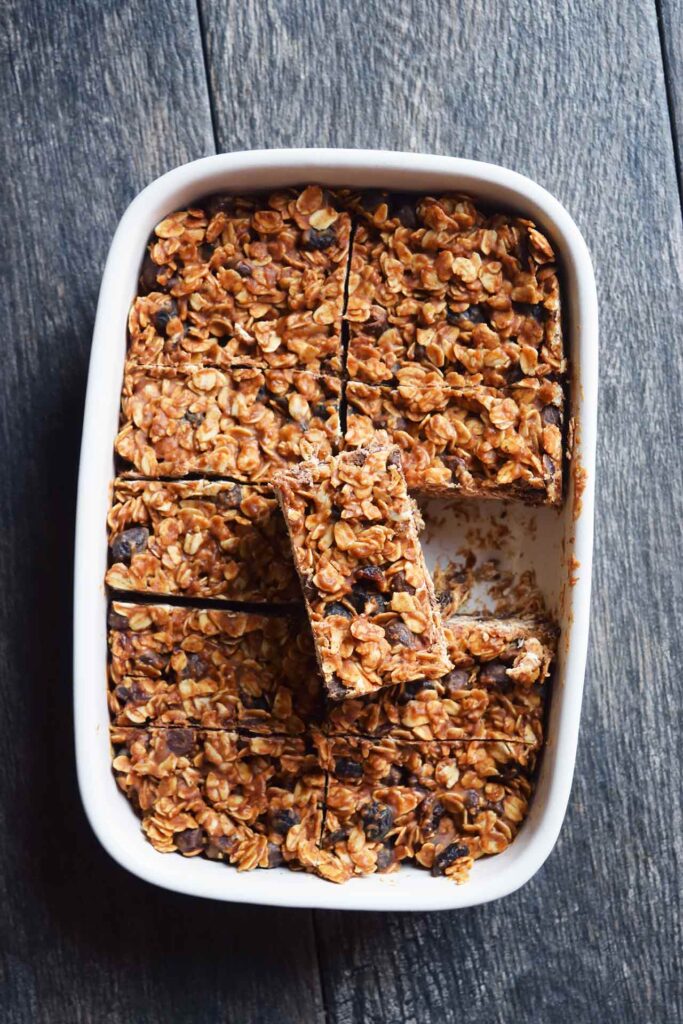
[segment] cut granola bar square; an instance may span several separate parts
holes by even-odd
[[[224,368],[238,365],[265,368],[296,368],[329,373],[341,372],[341,318],[348,257],[350,219],[331,192],[315,185],[302,189],[286,189],[266,195],[222,195],[209,197],[190,208],[170,214],[157,225],[143,263],[139,292],[129,315],[129,359],[131,364],[179,367],[186,364]]]
[[[338,702],[327,710],[326,731],[331,734],[355,735],[405,741],[503,740],[524,743],[528,749],[540,750],[543,740],[544,705],[551,665],[555,655],[557,632],[553,626],[544,622],[457,617],[444,624],[449,657],[455,668],[439,679],[421,679],[385,689],[366,697]]]
[[[344,737],[318,739],[321,763],[329,772],[322,845],[325,856],[324,876],[341,883],[353,875],[395,870],[402,861],[410,861],[460,882],[465,881],[475,858],[502,852],[510,844],[527,813],[532,790],[533,754],[522,744],[501,742],[403,743],[389,736],[379,740]]]
[[[294,616],[267,616],[250,613],[160,605],[113,602],[109,614],[109,638],[110,665],[109,708],[114,723],[123,726],[167,725],[212,728],[241,728],[260,733],[303,733],[310,722],[318,721],[322,712],[322,692],[308,624]]]
[[[248,483],[268,482],[277,470],[307,457],[326,456],[336,449],[339,439],[339,408],[341,385],[338,379],[301,371],[281,370],[234,369],[227,372],[214,369],[185,370],[127,367],[124,379],[121,428],[115,443],[117,453],[143,477],[179,477],[192,473],[228,477]]]
[[[467,196],[447,195],[440,197],[368,193],[351,197],[349,202],[363,217],[354,235],[346,316],[350,324],[348,370],[350,378],[374,384],[391,381],[401,367],[415,364],[453,375],[459,385],[480,384],[503,387],[523,377],[561,376],[566,369],[560,312],[560,292],[554,252],[547,238],[528,220],[511,214],[483,212]]]
[[[213,860],[225,860],[241,870],[275,867],[285,863],[294,868],[310,868],[317,862],[322,816],[325,777],[311,744],[300,737],[254,737],[227,731],[205,731],[188,728],[170,729],[140,729],[112,727],[113,768],[117,783],[141,817],[143,832],[156,850],[163,853],[177,852],[188,857],[203,855]]]
[[[503,390],[479,386],[456,388],[418,367],[401,370],[393,387],[348,382],[346,390],[348,409],[344,443],[347,448],[366,445],[371,438],[384,438],[398,445],[409,490],[426,495],[513,498],[530,503],[560,504],[562,496],[562,438],[563,392],[559,383],[531,377]]]
[[[105,580],[114,589],[154,594],[261,602],[301,600],[301,593],[290,552],[285,524],[272,490],[259,486],[202,480],[171,482],[134,480],[119,478],[114,482],[113,503],[108,518],[111,565]]]
[[[318,657],[328,696],[335,700],[370,693],[382,687],[416,679],[438,677],[449,670],[445,640],[432,585],[418,539],[413,505],[407,493],[397,448],[389,446],[373,446],[329,459],[304,463],[276,476],[275,486],[290,534],[295,564],[300,575]]]

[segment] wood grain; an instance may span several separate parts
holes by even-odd
[[[8,1024],[159,1024],[207,1021],[317,1021],[322,1015],[311,915],[209,903],[173,895],[136,881],[113,863],[96,843],[78,801],[73,754],[71,710],[71,575],[76,473],[86,369],[100,275],[116,222],[140,187],[176,164],[214,151],[196,6],[191,0],[149,0],[144,5],[116,0],[60,3],[5,1],[0,14],[0,94],[3,98],[0,137],[3,191],[0,213],[4,307],[0,394],[2,481],[0,488],[0,673],[1,795],[0,871],[0,1019]]]
[[[680,893],[681,760],[679,751],[682,577],[680,573],[683,355],[680,345],[683,241],[656,13],[652,0],[597,5],[588,0],[469,4],[416,0],[394,3],[271,0],[226,6],[219,0],[201,0],[220,149],[298,145],[362,146],[439,152],[499,162],[531,175],[563,200],[585,234],[595,260],[601,303],[601,413],[593,627],[581,741],[571,807],[558,847],[537,877],[523,890],[501,903],[454,915],[316,915],[327,1013],[332,1022],[586,1022],[603,1021],[672,1023],[683,1016],[683,998],[675,952],[681,948]],[[239,68],[239,89],[230,86]]]

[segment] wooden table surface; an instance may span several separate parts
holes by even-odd
[[[0,857],[1,1020],[10,1024],[168,1024],[172,1022],[456,1022],[674,1024],[683,1018],[681,978],[681,703],[683,575],[681,569],[683,390],[681,143],[683,136],[683,14],[680,0],[449,0],[144,0],[4,0],[0,14],[3,290],[6,297],[0,366],[2,483],[0,487],[0,727],[2,731]],[[78,446],[88,357],[102,263],[118,219],[137,190],[176,164],[218,151],[277,146],[351,146],[434,152],[495,161],[532,176],[564,202],[586,236],[595,262],[601,303],[601,399],[592,639],[575,782],[564,830],[550,860],[525,888],[501,902],[462,912],[412,915],[285,911],[202,902],[155,889],[118,868],[98,845],[84,818],[76,788],[71,713],[71,617],[72,549]]]

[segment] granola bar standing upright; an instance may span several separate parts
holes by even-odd
[[[274,484],[290,533],[295,563],[301,579],[318,657],[328,696],[335,700],[370,693],[393,684],[441,676],[451,669],[432,584],[417,536],[414,507],[408,496],[397,447],[373,445],[329,459],[303,463],[277,475]]]

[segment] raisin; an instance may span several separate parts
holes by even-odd
[[[445,870],[459,859],[468,856],[469,852],[467,845],[456,843],[452,843],[439,853],[435,859],[431,870],[431,874],[436,877],[445,873]]]
[[[205,413],[195,412],[189,410],[184,413],[183,419],[191,424],[195,428],[199,426],[203,421],[205,417]]]
[[[410,594],[415,594],[415,589],[407,580],[404,572],[401,570],[391,577],[390,582],[391,591],[395,593],[400,592],[406,592]]]
[[[110,608],[108,614],[108,627],[111,629],[120,630],[124,630],[128,629],[128,618],[118,613],[112,608]]]
[[[308,227],[308,231],[304,232],[302,248],[309,251],[318,251],[323,250],[335,244],[337,240],[335,232],[329,229],[319,231],[312,227]]]
[[[392,866],[395,861],[395,853],[393,847],[389,845],[385,845],[377,852],[376,864],[378,872],[385,872]]]
[[[267,845],[267,865],[269,869],[275,868],[281,866],[284,862],[284,858],[282,852],[281,847],[274,843],[270,842]]]
[[[393,825],[394,819],[394,810],[388,805],[375,800],[364,807],[361,813],[361,817],[366,838],[371,841],[380,840],[384,838]]]
[[[551,425],[559,426],[561,422],[561,414],[559,409],[552,405],[545,405],[541,412],[541,416],[544,423]]]
[[[141,294],[147,294],[158,287],[157,275],[161,268],[153,261],[149,250],[147,250],[144,257],[141,269],[140,278],[140,290]]]
[[[372,565],[367,565],[359,568],[355,571],[354,576],[357,581],[371,586],[378,590],[383,590],[385,585],[385,577],[383,572],[378,566]]]
[[[479,681],[484,686],[495,686],[508,682],[507,669],[506,665],[500,661],[492,661],[485,664],[481,669],[479,675]]]
[[[443,805],[434,794],[429,794],[424,799],[418,809],[418,819],[421,830],[425,838],[432,836],[437,832],[441,821],[445,813],[445,809]]]
[[[370,316],[362,325],[363,332],[372,336],[377,337],[381,335],[387,328],[388,319],[386,311],[380,306],[374,305],[370,307]]]
[[[167,326],[170,321],[178,316],[178,308],[174,299],[170,299],[165,305],[154,314],[153,319],[154,326],[157,333],[162,335],[166,333]]]
[[[144,527],[133,527],[117,535],[114,539],[111,545],[111,551],[114,562],[130,565],[133,555],[138,554],[145,550],[147,546],[149,538],[149,530]]]
[[[324,607],[325,616],[329,616],[333,615],[340,616],[346,619],[351,619],[354,617],[352,611],[345,605],[340,602],[332,602]]]
[[[462,669],[455,669],[443,677],[441,681],[448,696],[453,697],[459,691],[469,688],[469,675],[467,671]]]
[[[205,677],[208,671],[208,665],[205,659],[197,653],[192,652],[186,655],[186,664],[181,673],[183,678],[191,678],[197,680]]]

